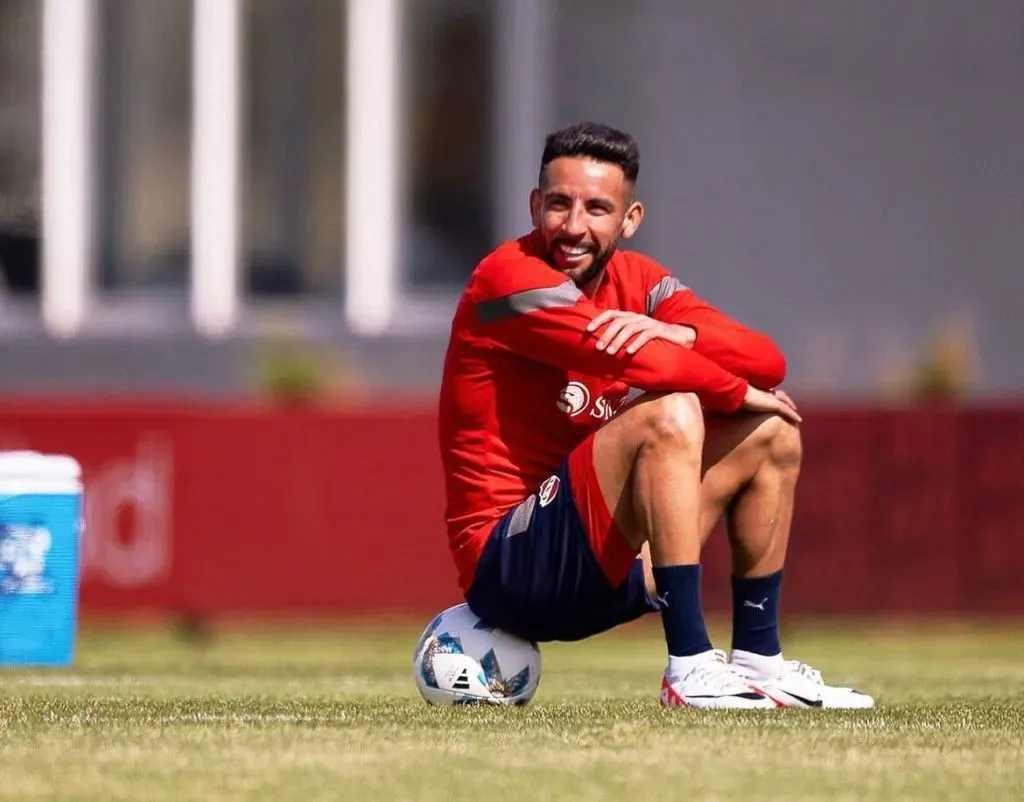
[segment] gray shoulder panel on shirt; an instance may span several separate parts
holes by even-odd
[[[668,298],[675,293],[689,289],[673,276],[666,276],[659,281],[648,293],[646,304],[646,315],[651,316],[660,303]]]
[[[481,302],[476,305],[478,318],[482,323],[493,323],[501,320],[535,311],[552,308],[573,306],[582,294],[573,282],[569,280],[555,287],[525,290],[503,297]]]

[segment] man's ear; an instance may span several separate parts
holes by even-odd
[[[536,188],[531,191],[529,198],[530,218],[534,228],[540,228],[540,220],[542,200],[540,188]]]
[[[643,219],[644,215],[644,208],[642,203],[638,201],[632,201],[625,214],[620,232],[623,239],[629,239],[635,234]]]

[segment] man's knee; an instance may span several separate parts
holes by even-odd
[[[704,440],[704,418],[700,403],[695,394],[678,392],[664,394],[653,397],[642,406],[641,446],[663,447],[700,454]]]
[[[758,429],[758,434],[763,440],[768,460],[776,467],[782,470],[795,473],[799,471],[802,458],[802,446],[801,431],[799,427],[776,415],[770,415]]]

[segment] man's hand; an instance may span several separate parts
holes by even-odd
[[[775,414],[795,424],[802,423],[802,418],[798,413],[794,403],[784,391],[767,392],[756,388],[751,385],[747,389],[742,408],[748,411]]]
[[[783,390],[776,389],[771,391],[773,395],[795,411],[797,411],[797,407],[794,401]]]
[[[629,354],[635,354],[644,344],[653,339],[659,339],[690,348],[696,339],[696,330],[688,326],[665,323],[641,314],[618,310],[607,309],[598,314],[587,326],[587,332],[595,332],[602,326],[607,326],[601,334],[595,348],[614,354],[628,344],[625,350]]]

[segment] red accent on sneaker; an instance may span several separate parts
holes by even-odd
[[[771,700],[776,706],[776,708],[785,708],[787,705],[760,687],[750,684],[749,687],[754,691],[761,694]]]
[[[691,706],[673,689],[666,676],[663,676],[661,687],[660,699],[662,706],[687,708]]]

